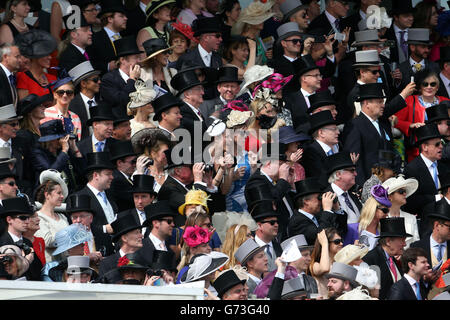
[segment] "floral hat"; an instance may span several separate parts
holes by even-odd
[[[188,38],[189,40],[195,42],[193,43],[197,43],[199,42],[197,38],[195,37],[194,36],[194,32],[191,27],[190,25],[182,23],[182,21],[181,20],[177,18],[175,23],[172,23],[171,26],[178,31]]]
[[[294,75],[290,75],[286,77],[279,73],[274,73],[271,75],[265,80],[262,83],[255,87],[254,94],[259,89],[263,88],[267,88],[271,90],[275,93],[276,93],[283,88],[286,84],[290,82]]]
[[[227,117],[228,120],[226,122],[227,128],[231,129],[232,128],[236,126],[244,124],[254,115],[252,111],[242,111],[232,110],[228,116]]]
[[[178,208],[178,212],[183,215],[184,215],[184,209],[186,205],[194,204],[198,205],[202,205],[205,209],[208,214],[209,212],[207,201],[210,200],[209,197],[205,191],[197,189],[193,189],[188,191],[185,196],[185,203],[184,203]]]
[[[156,92],[153,87],[147,86],[146,82],[143,81],[139,79],[135,83],[135,91],[129,94],[130,100],[130,101],[127,106],[129,109],[133,109],[141,107],[146,105],[156,99],[158,95],[158,94],[157,90]]]
[[[377,202],[387,207],[391,207],[392,204],[388,198],[388,192],[382,185],[378,184],[371,188],[371,194]]]
[[[192,248],[196,247],[204,243],[208,243],[211,235],[208,230],[195,225],[196,226],[188,226],[185,230],[183,234],[183,238],[187,245]]]

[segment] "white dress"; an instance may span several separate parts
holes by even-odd
[[[45,243],[45,252],[46,262],[50,262],[54,260],[54,256],[52,254],[56,248],[54,245],[55,237],[57,232],[63,229],[69,225],[67,218],[62,214],[58,213],[59,219],[58,221],[38,211],[38,215],[40,219],[40,228],[35,234],[36,237],[40,237],[44,239]]]

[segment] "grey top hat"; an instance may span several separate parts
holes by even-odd
[[[289,37],[294,35],[298,35],[301,36],[302,34],[299,29],[298,23],[294,22],[288,22],[283,24],[277,28],[277,34],[278,36],[277,43],[280,43],[282,39],[283,40]]]
[[[296,277],[285,281],[283,285],[283,291],[282,289],[281,299],[287,299],[295,297],[299,295],[299,294],[303,294],[307,293],[305,286],[301,278],[300,277]]]
[[[312,245],[308,245],[308,244],[304,235],[303,234],[299,234],[299,235],[294,236],[287,239],[281,243],[281,246],[283,250],[289,245],[292,240],[295,240],[299,249],[304,249],[311,248],[315,247]]]
[[[307,4],[303,4],[302,1],[298,0],[287,0],[280,4],[280,10],[283,14],[283,18],[282,22],[287,22],[290,17],[298,11],[304,8],[306,9],[307,8]]]
[[[356,280],[356,277],[358,272],[357,269],[352,266],[350,266],[346,264],[338,262],[334,262],[329,273],[324,276],[328,279],[331,278],[337,278],[342,280],[346,280],[350,281],[351,285],[354,287],[360,286]]]
[[[429,38],[430,36],[430,32],[428,28],[409,28],[408,31],[408,38],[407,43],[410,44],[429,45],[433,45]]]
[[[79,64],[70,70],[68,71],[69,75],[73,80],[73,82],[75,86],[79,84],[81,80],[83,80],[92,75],[96,74],[100,74],[101,72],[94,69],[90,61],[86,61]]]
[[[89,256],[69,256],[67,259],[67,274],[75,274],[88,273],[92,273],[93,269],[89,266],[89,262],[90,262]]]
[[[355,54],[355,59],[356,63],[352,65],[354,68],[363,67],[377,66],[381,66],[384,64],[380,62],[379,56],[377,50],[366,50],[362,51],[357,51]]]
[[[16,158],[11,158],[11,151],[9,147],[0,147],[0,164],[5,163],[14,163],[16,162]]]
[[[3,124],[11,121],[18,120],[24,118],[21,116],[17,116],[15,108],[13,104],[7,104],[9,105],[1,106],[0,109],[0,124]]]
[[[237,249],[234,255],[236,259],[240,262],[242,266],[245,266],[248,261],[249,260],[257,253],[260,251],[265,249],[265,246],[260,247],[256,242],[256,241],[252,239],[248,239]]]
[[[369,30],[359,31],[355,32],[355,40],[351,45],[352,47],[356,47],[366,45],[375,45],[383,43],[379,40],[378,33],[379,32],[375,29],[371,29],[373,30]]]

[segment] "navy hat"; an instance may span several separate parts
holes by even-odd
[[[158,220],[165,217],[169,216],[174,217],[178,214],[171,208],[170,203],[168,200],[161,200],[159,201],[151,204],[145,207],[144,210],[147,218],[144,223],[144,226],[149,226],[153,220]]]
[[[288,144],[294,142],[298,142],[310,140],[309,136],[303,133],[296,133],[296,132],[292,126],[284,126],[279,129],[279,142],[283,144]]]
[[[50,120],[43,123],[39,126],[39,131],[40,129],[41,137],[37,140],[40,142],[45,142],[54,140],[59,139],[66,136],[66,133],[63,126],[62,121],[58,119],[53,119],[55,120]]]
[[[117,141],[111,144],[109,148],[110,158],[111,161],[115,161],[130,156],[136,156],[136,153],[134,152],[133,147],[131,141],[127,140],[123,141]]]
[[[17,108],[17,114],[21,116],[24,116],[29,113],[35,108],[39,106],[45,102],[54,100],[54,98],[52,94],[48,94],[41,96],[39,96],[35,94],[29,94],[28,96],[19,101]]]
[[[192,22],[192,29],[194,32],[194,37],[197,37],[203,34],[208,33],[220,33],[222,32],[221,27],[222,23],[218,17],[204,17],[206,18],[201,18],[197,19]]]
[[[114,232],[112,238],[112,239],[115,243],[116,241],[121,238],[119,237],[133,230],[138,229],[142,229],[143,227],[139,222],[134,213],[130,212],[118,215],[116,220],[111,223],[111,228],[112,228]]]

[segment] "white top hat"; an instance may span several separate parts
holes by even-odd
[[[9,147],[0,147],[0,164],[5,163],[14,163],[16,162],[16,158],[11,158],[11,151]],[[2,160],[2,159],[6,159],[7,160]]]
[[[365,50],[363,51],[356,51],[355,55],[356,63],[352,65],[355,67],[379,66],[383,65],[383,63],[380,63],[378,52],[377,50]]]
[[[90,76],[95,74],[99,74],[102,72],[94,70],[90,61],[86,61],[79,64],[73,68],[69,71],[68,70],[69,75],[73,80],[74,85],[77,86],[80,81],[85,79]]]
[[[0,124],[6,123],[11,121],[18,120],[24,118],[21,116],[17,116],[15,108],[13,104],[10,104],[0,107]]]

